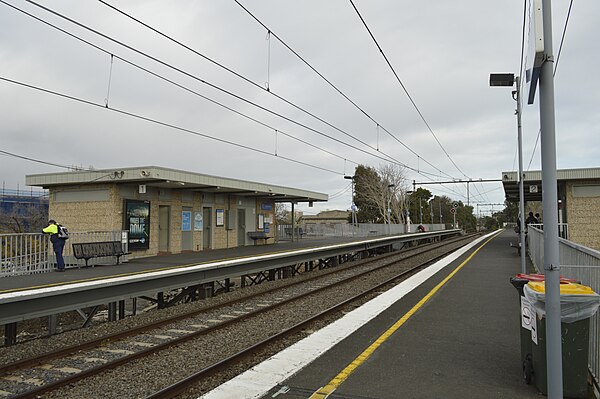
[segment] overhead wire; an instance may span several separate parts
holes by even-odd
[[[161,36],[171,41],[210,62],[222,68],[249,83],[260,89],[270,93],[277,98],[299,109],[305,111],[271,90],[270,84],[265,88],[257,83],[226,66],[214,60],[195,49],[168,35],[154,27],[148,24],[103,0],[97,0],[102,4],[127,17],[138,23]],[[239,2],[239,1],[234,0],[237,4],[261,25],[268,33],[268,37],[274,37],[305,64],[346,99],[379,127],[379,123],[375,120],[330,81],[299,54],[286,43],[275,33],[246,8]],[[395,136],[382,126],[383,130],[414,154],[420,157],[419,155]],[[449,177],[452,177],[438,168],[425,159],[423,160],[440,173]],[[391,157],[380,150],[379,146],[374,147],[359,140],[362,144],[366,145],[370,148],[380,152],[391,158]],[[401,165],[414,171],[418,171],[418,169],[411,168],[403,164]],[[317,119],[324,123],[326,122],[318,118]],[[310,116],[315,116],[309,113]],[[328,124],[331,127],[335,127]]]
[[[333,152],[313,144],[272,126],[237,110],[174,81],[148,69],[125,58],[115,54],[70,32],[63,29],[53,24],[12,5],[7,3],[3,0],[0,0],[0,2],[5,4],[24,14],[65,34],[94,48],[111,56],[111,76],[113,60],[115,58],[125,63],[164,81],[188,92],[214,104],[269,129],[285,135],[285,136],[321,151],[338,158],[359,165],[358,162],[345,158]],[[108,109],[108,102],[106,99],[106,106]]]
[[[352,0],[349,0],[352,6],[381,54],[398,82],[402,88],[413,107],[439,146],[450,161],[461,174],[468,179],[471,179],[457,165],[441,143],[426,119],[397,73],[366,22]],[[473,186],[477,192],[479,192],[477,186]]]
[[[371,31],[371,30],[364,19],[352,0],[349,0],[355,11],[383,57],[396,78],[396,79],[404,91],[411,103],[430,133],[431,133],[435,140],[451,162],[460,173],[467,178],[469,178],[457,165],[441,143],[437,137],[417,105],[408,91],[406,87],[398,75],[388,58]]]
[[[452,178],[452,176],[444,172],[439,168],[428,161],[403,142],[396,136],[383,126],[347,95],[320,72],[310,63],[275,33],[255,15],[237,0],[233,0],[237,4],[260,25],[265,29],[295,56],[305,64],[309,68],[351,104],[376,125],[378,129],[380,128],[386,132],[389,136],[393,138],[405,148],[416,156],[425,161],[430,166],[448,177]],[[105,3],[105,0],[99,0],[100,2]]]
[[[142,120],[165,127],[202,137],[225,144],[248,150],[262,154],[285,160],[302,165],[339,175],[341,172],[314,165],[285,156],[272,154],[267,151],[209,135],[161,121],[148,117],[112,107],[108,108],[105,105],[73,96],[40,87],[0,76],[0,80],[18,85],[71,100],[92,106],[99,107],[103,109]]]
[[[352,147],[357,150],[387,162],[394,163],[421,174],[430,176],[441,177],[428,172],[421,171],[408,165],[381,151],[377,151],[376,148],[313,114],[300,107],[281,98],[285,102],[304,112],[325,124],[368,147],[382,154],[387,158],[380,156],[343,142],[324,133],[267,108],[236,94],[217,85],[211,83],[194,75],[122,42],[98,31],[90,27],[49,8],[37,3],[32,0],[24,0],[27,2],[41,9],[117,44],[164,66],[235,98],[301,127],[328,138]],[[2,0],[0,2],[13,8],[19,9]],[[263,87],[258,85],[261,89]],[[255,85],[258,84],[251,82]]]
[[[72,166],[71,166],[59,164],[47,161],[44,161],[29,157],[17,154],[3,150],[0,150],[0,154],[29,161],[47,165],[66,169],[71,170],[75,170],[78,169]]]
[[[237,0],[234,0],[237,4],[274,37],[285,47],[335,90],[374,123],[375,123],[379,132],[379,127],[408,150],[429,165],[448,177],[453,178],[452,176],[447,173],[442,171],[437,167],[421,156],[400,140],[392,133],[373,118],[362,108],[358,105],[313,66],[282,39],[277,34]],[[466,198],[467,197],[452,188],[453,193]],[[408,168],[424,176],[424,174],[420,173],[418,166],[417,169]],[[379,151],[379,142],[377,146],[377,151]],[[433,181],[430,177],[426,176],[425,177]]]

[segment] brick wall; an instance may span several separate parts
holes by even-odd
[[[566,214],[569,232],[569,239],[574,242],[600,251],[600,196],[595,196],[577,197],[573,195],[573,186],[590,184],[589,180],[587,181],[576,181],[568,182],[566,186],[566,201],[567,205]]]

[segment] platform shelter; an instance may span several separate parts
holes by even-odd
[[[176,253],[235,247],[267,242],[275,237],[275,204],[279,202],[296,203],[303,202],[328,201],[328,194],[269,184],[215,176],[154,166],[136,167],[26,175],[26,185],[42,187],[49,190],[49,216],[73,231],[113,231],[122,230],[128,232],[128,248],[133,257],[151,256],[163,253]],[[257,236],[265,237],[259,242],[252,238]]]
[[[600,168],[585,168],[583,169],[567,169],[557,170],[558,210],[559,218],[558,222],[566,224],[568,229],[568,240],[600,251]],[[537,201],[542,202],[542,171],[526,171],[524,175],[524,198],[526,202]],[[519,203],[519,192],[518,171],[502,172],[502,179],[506,201]]]

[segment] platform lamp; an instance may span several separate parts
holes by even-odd
[[[494,86],[513,87],[516,83],[516,90],[512,91],[513,98],[517,103],[517,107],[516,111],[518,132],[518,147],[519,169],[518,175],[519,177],[519,208],[520,216],[519,220],[520,224],[519,228],[520,232],[520,249],[521,271],[524,275],[526,272],[526,266],[525,227],[524,197],[523,174],[522,140],[521,108],[520,87],[520,78],[511,73],[504,73],[500,74],[490,74],[490,86]]]
[[[391,189],[395,188],[396,184],[388,184],[387,187],[388,200],[387,203],[387,218],[388,230],[388,234],[391,234],[391,205],[392,193],[390,189]]]
[[[353,236],[355,235],[356,215],[356,207],[354,203],[354,193],[355,175],[351,176],[345,174],[344,179],[348,179],[351,180],[351,184],[352,190],[351,188],[352,194],[351,205],[352,219],[352,223],[353,229],[352,227]]]
[[[406,227],[407,225],[406,232],[409,233],[410,233],[410,195],[415,191],[410,191],[410,190],[405,192],[405,197],[407,201],[406,214]]]

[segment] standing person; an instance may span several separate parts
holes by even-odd
[[[533,212],[529,212],[529,214],[526,220],[525,219],[525,223],[526,225],[533,224],[537,224],[539,223],[538,219],[534,216]]]
[[[46,234],[50,234],[50,240],[52,243],[54,252],[56,256],[57,268],[58,272],[65,272],[65,267],[63,255],[63,251],[65,244],[65,239],[59,238],[59,226],[56,221],[52,219],[48,221],[48,226],[41,231]]]

